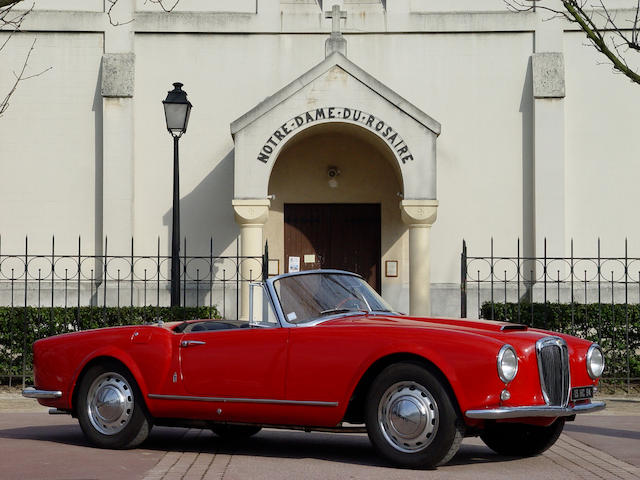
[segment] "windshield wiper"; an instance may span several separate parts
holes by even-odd
[[[369,313],[369,310],[360,309],[338,308],[332,308],[330,309],[324,310],[320,312],[320,316],[321,315],[340,314],[341,313],[355,312],[367,314]]]

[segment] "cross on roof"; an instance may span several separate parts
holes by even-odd
[[[333,4],[331,12],[325,12],[325,18],[332,18],[332,34],[340,34],[340,19],[347,19],[347,11],[340,11],[340,6],[336,4]]]

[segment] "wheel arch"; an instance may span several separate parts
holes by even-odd
[[[88,361],[81,369],[74,383],[71,398],[71,411],[74,418],[77,414],[77,398],[79,388],[86,374],[93,366],[103,364],[114,364],[125,369],[131,374],[142,394],[142,401],[146,407],[144,382],[141,381],[142,379],[140,371],[136,368],[134,363],[132,366],[121,359],[111,355],[104,354],[95,357]]]
[[[445,374],[432,362],[426,358],[415,353],[403,352],[399,352],[384,356],[373,362],[360,378],[350,398],[349,403],[344,416],[343,421],[351,423],[364,423],[364,410],[367,392],[375,379],[384,369],[391,365],[401,363],[407,363],[414,364],[426,369],[438,379],[451,399],[453,405],[460,418],[462,418],[462,413],[456,396],[451,384]]]

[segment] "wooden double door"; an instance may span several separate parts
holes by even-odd
[[[284,271],[288,272],[299,264],[299,271],[321,268],[327,268],[351,271],[360,274],[376,291],[380,292],[381,222],[380,204],[284,204],[284,248],[285,260]]]

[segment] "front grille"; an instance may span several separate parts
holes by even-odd
[[[541,387],[544,398],[547,405],[556,406],[567,406],[570,395],[570,377],[567,345],[565,341],[558,337],[546,337],[536,341],[536,348]]]

